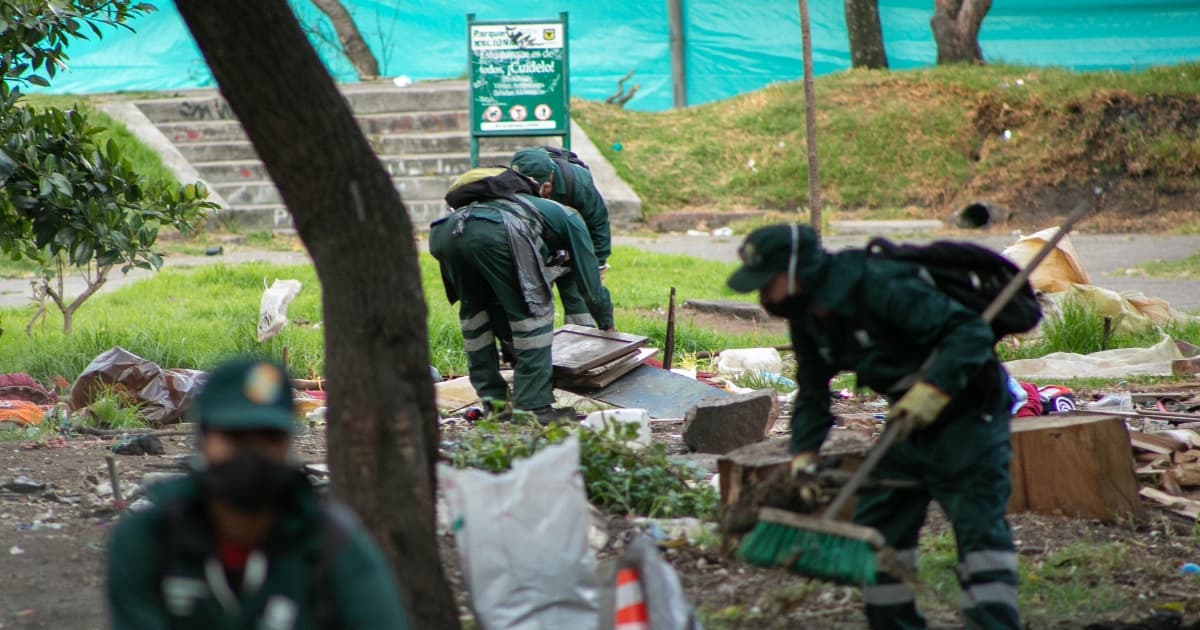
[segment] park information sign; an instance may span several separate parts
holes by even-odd
[[[472,165],[478,165],[478,136],[563,136],[564,146],[569,147],[569,112],[567,14],[562,12],[557,20],[502,22],[477,22],[472,14],[467,16],[468,36]]]

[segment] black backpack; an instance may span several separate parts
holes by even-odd
[[[566,189],[565,193],[567,198],[574,198],[574,178],[570,165],[575,165],[581,167],[590,171],[590,167],[575,153],[568,149],[557,147],[545,146],[544,148],[547,152],[553,161],[557,164],[565,182]]]
[[[444,199],[451,208],[456,210],[475,202],[502,199],[520,202],[516,194],[527,194],[538,196],[536,183],[528,177],[520,174],[508,167],[496,167],[505,169],[497,175],[481,179],[458,187],[446,193]]]
[[[923,266],[940,290],[967,308],[982,313],[1019,272],[1019,268],[1008,259],[984,247],[965,242],[949,241],[937,241],[927,245],[897,244],[883,238],[874,238],[865,246],[868,256],[911,262]],[[990,325],[997,340],[1006,335],[1026,332],[1034,328],[1042,318],[1042,311],[1032,288],[1027,281],[997,314]]]

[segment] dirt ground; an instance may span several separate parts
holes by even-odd
[[[86,436],[35,443],[0,442],[0,486],[22,475],[46,485],[43,490],[25,494],[0,489],[0,554],[4,555],[4,576],[0,581],[0,628],[90,629],[107,627],[103,595],[106,540],[117,517],[110,496],[101,497],[108,478],[104,457],[112,442]],[[1200,548],[1193,525],[1177,522],[1162,512],[1151,508],[1145,520],[1115,525],[1049,516],[1016,515],[1011,518],[1020,554],[1028,562],[1063,562],[1061,551],[1081,545],[1122,549],[1122,563],[1095,586],[1130,604],[1091,619],[1090,613],[1048,615],[1045,611],[1027,611],[1030,627],[1077,628],[1104,621],[1110,627],[1151,617],[1160,607],[1182,613],[1191,622],[1200,615],[1200,582],[1178,574],[1180,563],[1200,560]],[[857,589],[812,583],[778,571],[754,568],[723,553],[719,543],[710,541],[690,543],[668,542],[663,554],[676,569],[692,602],[702,610],[710,628],[865,628]],[[163,437],[168,454],[157,456],[117,456],[122,492],[127,498],[147,473],[178,471],[191,447],[189,435]],[[933,628],[961,627],[953,598],[932,588],[921,588],[921,602]],[[471,618],[450,535],[442,535],[439,544],[465,619]],[[867,396],[834,403],[841,416],[862,417],[881,411],[880,400]],[[324,433],[318,429],[298,438],[298,456],[306,462],[323,460]],[[658,428],[654,437],[676,456],[686,457],[676,424]],[[947,541],[948,525],[935,508],[922,538]],[[627,540],[632,523],[615,515],[607,521],[611,541]],[[778,438],[786,434],[786,421],[782,419],[773,432]],[[1200,389],[1199,384],[1172,384],[1169,389]],[[1089,398],[1094,392],[1079,392],[1081,398]],[[609,548],[601,557],[617,552]]]

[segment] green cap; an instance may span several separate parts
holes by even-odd
[[[230,431],[272,429],[293,433],[296,427],[295,412],[290,381],[285,371],[275,363],[259,359],[236,359],[221,365],[212,371],[196,399],[193,414],[200,427]]]
[[[517,151],[514,155],[511,165],[512,169],[535,180],[540,184],[550,181],[551,176],[558,168],[545,148],[528,148]]]
[[[820,251],[816,234],[809,226],[780,224],[759,228],[748,235],[738,251],[743,265],[728,278],[727,285],[735,291],[744,293],[762,289],[780,273],[807,268],[812,262],[814,255]]]

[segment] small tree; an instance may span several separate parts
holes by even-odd
[[[0,33],[0,182],[0,250],[15,259],[26,258],[38,262],[40,269],[33,295],[40,305],[29,326],[44,314],[47,298],[62,312],[64,331],[70,333],[75,311],[105,283],[113,267],[156,269],[162,265],[162,256],[152,250],[161,226],[170,226],[187,231],[197,225],[211,204],[203,200],[208,194],[200,182],[178,187],[152,182],[135,171],[112,139],[103,147],[99,138],[103,128],[93,125],[82,110],[36,109],[20,104],[22,85],[47,85],[67,59],[66,46],[72,40],[101,35],[101,27],[125,27],[128,20],[153,10],[151,5],[119,0],[77,0],[67,3],[50,1],[0,0],[0,17],[8,27]],[[76,269],[85,281],[85,289],[71,300],[65,293],[64,275]]]
[[[953,63],[969,63],[982,64],[984,60],[978,40],[981,25],[991,5],[991,0],[935,0],[935,11],[931,21],[931,26],[937,47],[937,61],[939,65]]]

